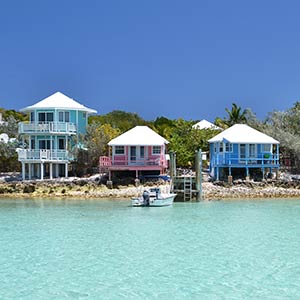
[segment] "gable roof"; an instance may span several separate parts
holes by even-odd
[[[57,92],[52,95],[40,101],[33,105],[21,109],[22,112],[31,111],[37,109],[68,109],[75,110],[84,111],[88,113],[97,113],[97,111],[92,109],[88,108],[72,99],[60,92]]]
[[[108,143],[108,145],[113,146],[119,145],[121,146],[125,146],[129,145],[135,146],[140,145],[145,146],[158,145],[158,146],[169,143],[168,141],[147,126],[136,126],[128,131],[113,139]]]
[[[257,144],[279,144],[279,141],[278,141],[271,137],[245,124],[236,124],[225,130],[209,140],[208,141],[209,143],[220,142],[239,143],[239,144],[243,143],[250,144],[248,143]]]
[[[204,119],[202,120],[201,121],[197,123],[192,126],[195,129],[210,129],[221,130],[221,128],[210,122]]]

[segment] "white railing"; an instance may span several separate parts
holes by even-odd
[[[253,165],[257,165],[261,166],[266,165],[279,165],[279,156],[278,154],[274,154],[262,153],[252,157],[241,157],[235,154],[225,153],[227,154],[221,153],[223,154],[218,154],[212,159],[211,163],[214,165]]]
[[[38,150],[20,149],[18,152],[18,160],[21,161],[28,160],[55,161],[72,160],[73,158],[72,154],[71,154],[66,150],[50,150],[44,149]]]
[[[19,134],[23,134],[28,133],[26,134],[33,133],[37,134],[40,133],[50,133],[48,134],[55,133],[60,133],[75,134],[77,130],[75,125],[74,123],[66,122],[50,122],[42,123],[30,122],[32,123],[24,122],[19,122],[18,126],[19,132]]]

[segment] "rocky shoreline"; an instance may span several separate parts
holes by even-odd
[[[45,198],[51,199],[60,198],[115,199],[128,199],[140,195],[145,188],[155,185],[160,186],[163,192],[167,192],[170,188],[170,183],[152,183],[141,185],[137,187],[133,185],[123,186],[117,186],[111,189],[95,180],[83,179],[78,179],[47,181],[23,181],[0,182],[0,198]],[[300,180],[287,181],[283,180],[271,180],[260,182],[237,180],[232,185],[222,182],[203,182],[203,200],[239,199],[266,198],[300,198]],[[179,194],[178,200],[181,199]]]

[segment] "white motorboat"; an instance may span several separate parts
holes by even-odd
[[[173,204],[174,198],[178,195],[174,193],[161,193],[160,188],[151,188],[148,190],[144,190],[144,191],[141,197],[133,198],[132,201],[132,206],[136,206],[143,207],[149,206],[153,207],[168,206]]]

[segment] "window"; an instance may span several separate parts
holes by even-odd
[[[141,146],[140,149],[140,158],[144,158],[145,153],[145,149],[144,146]]]
[[[272,148],[270,147],[273,145],[269,144],[262,144],[262,152],[270,152],[268,153],[272,152]]]
[[[59,114],[59,122],[70,122],[70,114],[67,110],[66,112],[60,111]]]
[[[160,154],[161,152],[161,146],[153,146],[152,149],[152,154]]]
[[[254,144],[249,144],[249,158],[255,158],[256,156],[256,145]]]
[[[35,112],[31,112],[30,115],[30,121],[33,122],[35,121]]]
[[[38,114],[38,121],[42,123],[45,122],[53,122],[53,112],[41,112],[39,113]]]
[[[50,140],[39,140],[39,149],[50,149]]]
[[[65,148],[65,139],[63,138],[59,138],[58,141],[58,147],[60,150],[64,150]]]
[[[230,143],[226,143],[225,146],[225,151],[228,152],[233,152],[233,145]]]
[[[35,149],[35,139],[33,139],[35,138],[31,139],[31,149]]]
[[[120,155],[125,153],[125,151],[124,146],[115,146],[115,154],[119,154]]]
[[[220,143],[219,148],[219,152],[223,152],[224,147],[223,149],[223,143]]]

